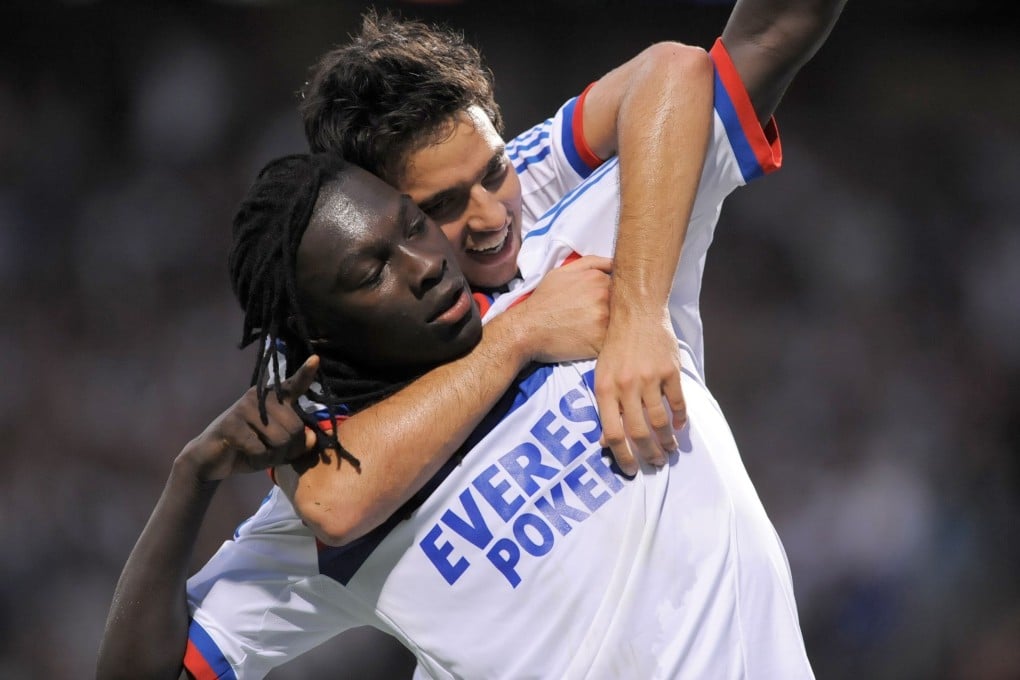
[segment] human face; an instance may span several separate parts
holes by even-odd
[[[315,350],[325,355],[340,354],[348,363],[386,377],[404,377],[465,354],[481,337],[480,316],[448,242],[440,230],[409,199],[372,175],[353,167],[337,179],[322,186],[313,214],[299,245],[296,258],[296,279],[299,303],[307,319]]]
[[[521,189],[519,179],[505,152],[505,145],[489,119],[478,106],[456,113],[449,123],[449,128],[439,141],[412,153],[409,157],[398,188],[409,195],[440,227],[452,244],[462,271],[473,286],[491,288],[503,285],[515,277],[521,241]]]

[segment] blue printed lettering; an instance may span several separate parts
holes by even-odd
[[[530,443],[523,443],[499,459],[500,463],[509,474],[529,497],[538,492],[540,488],[533,478],[551,479],[557,474],[557,470],[540,462],[541,453],[537,446]]]
[[[510,489],[510,483],[505,479],[500,480],[494,487],[491,480],[500,470],[494,465],[490,465],[472,482],[475,487],[504,521],[509,521],[524,503],[524,498],[518,495],[508,502],[505,497],[506,492]]]
[[[585,394],[579,389],[572,389],[560,399],[559,406],[560,412],[566,419],[576,423],[593,423],[594,427],[583,434],[590,443],[596,443],[601,436],[601,425],[597,410]],[[581,405],[575,408],[573,404],[581,400]]]
[[[535,505],[552,525],[558,530],[561,535],[566,535],[573,527],[566,521],[566,517],[579,523],[588,517],[588,513],[571,506],[566,503],[561,485],[558,483],[550,489],[549,497],[552,501],[551,505],[547,498],[539,498],[535,501]],[[568,481],[574,474],[577,470],[569,472],[567,476]],[[584,473],[585,468],[578,466],[580,470]]]
[[[432,528],[424,539],[420,542],[420,546],[427,556],[444,578],[451,586],[460,577],[470,564],[466,558],[461,557],[454,563],[448,559],[453,550],[453,546],[446,540],[440,546],[436,542],[443,532],[438,524]]]
[[[571,471],[565,476],[564,480],[571,490],[591,512],[593,512],[611,498],[611,494],[606,492],[596,495],[591,491],[597,484],[595,480],[590,478],[586,479],[585,478],[589,470],[583,466],[579,466]],[[613,480],[618,482],[614,475]]]
[[[514,589],[521,582],[521,578],[514,569],[520,558],[520,548],[509,539],[503,538],[495,543],[492,548],[488,551],[487,556],[490,561],[504,576]]]
[[[583,453],[586,445],[579,441],[575,442],[573,446],[566,448],[564,441],[569,433],[566,427],[560,426],[554,432],[550,428],[556,417],[551,411],[547,411],[530,431],[543,447],[551,453],[564,467]]]
[[[527,552],[536,557],[544,555],[553,547],[554,535],[546,523],[538,516],[531,513],[524,513],[514,521],[514,535],[518,542]],[[542,542],[535,542],[527,531],[528,526],[533,528]]]
[[[587,463],[609,488],[614,493],[618,491],[623,487],[623,483],[606,463],[603,457],[603,451],[608,451],[604,449],[595,452],[585,460]]]
[[[468,519],[463,519],[450,509],[446,510],[441,519],[446,525],[478,548],[484,548],[492,539],[492,533],[488,528],[482,515],[469,489],[464,490],[459,497]]]

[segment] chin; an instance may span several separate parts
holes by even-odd
[[[469,282],[472,288],[482,288],[487,289],[498,288],[507,284],[515,278],[518,270],[516,258],[503,264],[481,268],[478,268],[473,276],[469,277]]]

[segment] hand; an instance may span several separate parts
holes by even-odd
[[[290,462],[312,450],[316,441],[315,434],[305,426],[295,409],[298,398],[307,391],[314,379],[320,359],[312,354],[296,372],[281,384],[282,400],[271,389],[266,396],[267,424],[263,424],[259,412],[256,390],[253,386],[236,402],[212,422],[203,433],[189,443],[181,453],[181,457],[189,458],[200,481],[210,481],[223,479],[233,474],[260,470]]]
[[[601,350],[609,319],[609,291],[612,260],[597,256],[584,256],[547,274],[530,297],[508,312],[514,314],[514,323],[519,325],[522,339],[527,345],[531,360],[544,363],[553,363],[594,358]]]
[[[685,405],[680,382],[681,363],[678,342],[665,309],[654,313],[624,309],[617,306],[614,310],[603,348],[596,363],[595,393],[603,428],[602,443],[610,448],[619,466],[629,475],[638,472],[638,459],[657,466],[665,465],[669,452],[677,451],[678,445],[674,432],[686,423]]]

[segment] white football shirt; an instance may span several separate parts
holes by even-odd
[[[810,678],[784,552],[745,471],[727,425],[702,378],[701,324],[697,304],[702,268],[722,198],[745,180],[778,164],[779,141],[743,116],[751,107],[720,44],[713,51],[718,73],[713,140],[673,292],[671,311],[683,348],[689,426],[678,434],[682,449],[664,469],[644,469],[631,480],[619,474],[598,445],[600,429],[592,391],[593,361],[539,367],[521,378],[467,442],[463,459],[449,463],[419,495],[424,501],[405,520],[399,514],[367,536],[341,548],[319,546],[278,489],[188,584],[193,619],[186,666],[199,677],[256,677],[349,627],[370,624],[400,639],[419,659],[419,675],[444,678]],[[604,164],[528,230],[520,260],[525,285],[495,301],[490,317],[527,292],[542,273],[574,253],[611,254],[618,197],[618,165],[614,161]]]

